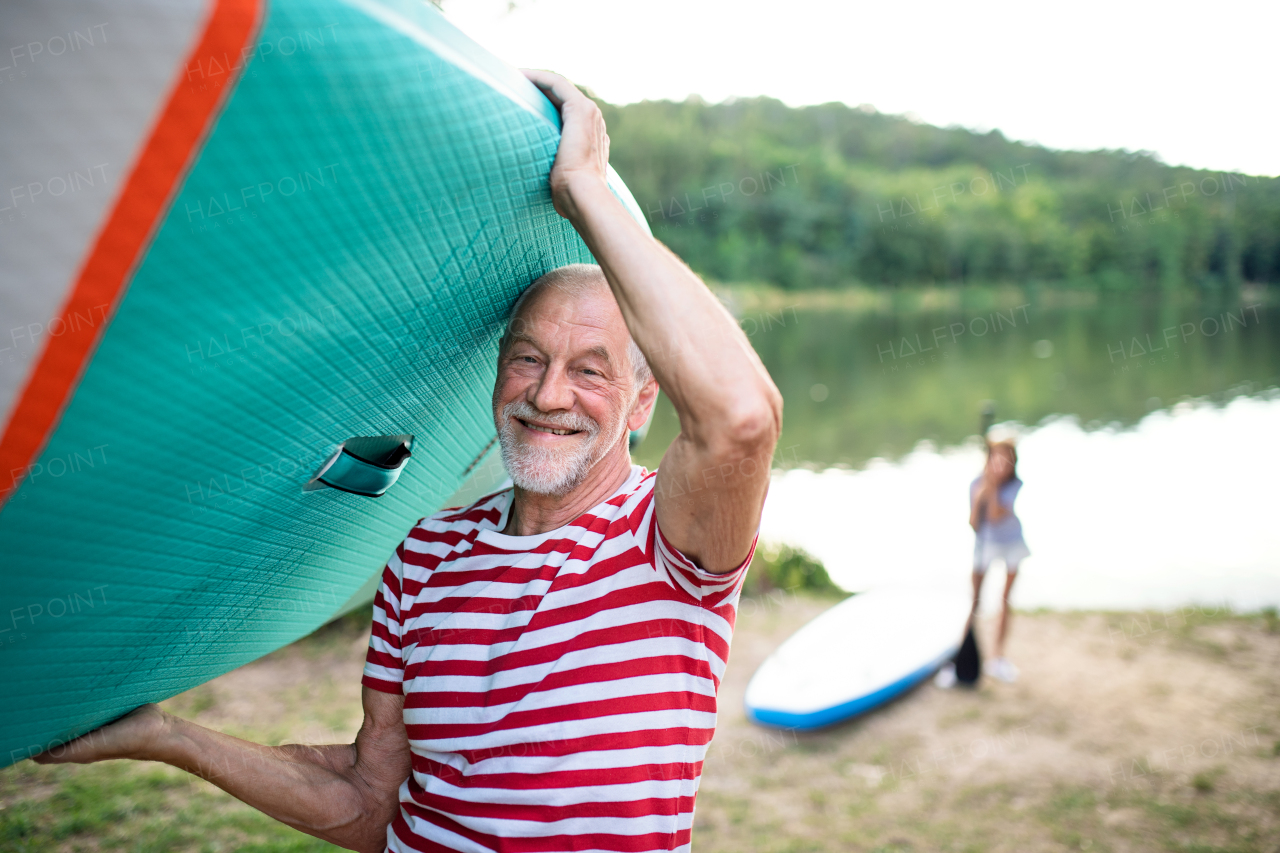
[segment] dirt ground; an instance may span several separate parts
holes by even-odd
[[[929,683],[878,712],[818,733],[768,732],[746,721],[741,699],[750,676],[774,646],[828,604],[789,598],[745,603],[721,695],[720,719],[698,802],[695,845],[702,852],[745,849],[832,850],[1280,850],[1280,637],[1273,617],[1241,618],[1194,609],[1148,614],[1037,613],[1016,615],[1007,652],[1023,671],[1015,685],[984,679],[977,690],[941,690]],[[981,633],[990,639],[995,625],[985,624]]]
[[[872,715],[816,733],[767,730],[746,721],[741,702],[750,675],[775,646],[832,602],[778,594],[744,601],[720,698],[720,722],[706,765],[697,807],[693,848],[700,853],[832,851],[1280,851],[1280,630],[1274,615],[1236,616],[1193,609],[1151,614],[1035,613],[1016,615],[1008,651],[1023,673],[1016,685],[983,680],[978,690],[941,690],[928,683]],[[170,701],[166,707],[205,725],[264,742],[349,742],[360,722],[359,681],[366,638],[357,620],[348,620]],[[196,812],[224,815],[192,839],[144,849],[240,849],[251,841],[255,850],[302,849],[280,833],[232,817],[248,809],[208,786],[151,766],[114,762],[118,774],[159,773],[176,786],[145,826],[195,819]],[[144,828],[110,832],[120,843],[98,844],[92,822],[57,839],[42,837],[42,802],[56,802],[60,785],[87,785],[95,768],[34,768],[0,772],[0,817],[26,808],[24,844],[11,849],[143,849]]]

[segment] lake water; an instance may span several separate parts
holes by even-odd
[[[1018,607],[1171,609],[1193,604],[1251,610],[1280,603],[1280,309],[1259,298],[1204,302],[1045,294],[954,294],[933,305],[883,305],[870,309],[778,303],[736,312],[786,399],[784,428],[762,525],[762,538],[799,545],[823,560],[835,582],[855,591],[892,582],[967,587],[973,540],[967,524],[969,483],[980,470],[979,413],[985,401],[994,401],[997,422],[1019,433],[1019,473],[1025,484],[1017,504],[1031,551],[1013,596]],[[673,409],[663,399],[637,460],[653,468],[678,428]]]

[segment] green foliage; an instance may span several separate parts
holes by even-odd
[[[765,543],[758,546],[748,572],[744,587],[744,595],[763,595],[776,590],[791,592],[803,592],[825,596],[843,598],[849,594],[831,581],[822,563],[802,550],[791,546],[772,543]]]
[[[1192,780],[1192,787],[1198,792],[1203,794],[1213,792],[1215,789],[1218,777],[1222,775],[1223,768],[1215,768],[1214,770],[1201,772],[1195,774]]]
[[[256,851],[260,853],[299,853],[339,849],[290,828],[233,801],[214,787],[174,770],[144,763],[112,761],[86,766],[65,765],[45,767],[23,762],[0,771],[0,850],[27,853],[46,851],[111,849],[147,853],[154,851]]]
[[[939,128],[836,103],[794,109],[766,97],[710,105],[693,98],[681,103],[648,101],[620,107],[602,103],[612,140],[611,158],[648,216],[654,232],[704,276],[722,281],[767,282],[787,288],[840,288],[859,282],[886,285],[980,281],[1056,281],[1102,289],[1170,289],[1193,285],[1210,292],[1245,281],[1280,283],[1280,179],[1217,173],[1165,165],[1143,151],[1061,152],[1007,140],[997,130],[982,134],[958,128]]]

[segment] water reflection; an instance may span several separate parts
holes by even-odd
[[[1086,431],[1074,419],[1062,418],[1028,432],[1020,443],[1019,473],[1025,484],[1017,503],[1032,554],[1025,562],[1013,597],[1017,607],[1130,609],[1225,603],[1244,610],[1280,604],[1280,505],[1273,484],[1280,481],[1280,399],[1241,398],[1224,406],[1186,404],[1147,416],[1135,428]],[[926,443],[896,462],[874,462],[861,471],[795,469],[775,474],[762,524],[762,537],[799,544],[823,560],[835,582],[854,591],[893,582],[967,588],[973,536],[968,526],[968,483],[981,469],[984,455],[975,441],[963,446],[939,451]],[[995,595],[1001,583],[991,583],[987,591]]]
[[[783,305],[744,312],[741,322],[786,399],[782,447],[791,447],[801,463],[821,468],[834,465],[857,467],[874,457],[897,458],[926,438],[943,447],[958,444],[977,431],[981,401],[996,400],[1000,418],[1033,425],[1056,415],[1074,415],[1084,425],[1134,424],[1149,412],[1188,399],[1226,399],[1280,385],[1280,307],[1252,298],[1221,304],[1105,299],[1069,294],[1011,295],[960,292],[946,307],[906,310],[891,305],[880,311],[822,310]],[[648,441],[637,458],[651,467],[679,429],[673,408],[662,399]]]
[[[1001,419],[1031,425],[1020,446],[1020,473],[1027,484],[1018,503],[1033,554],[1014,594],[1019,607],[1164,608],[1193,602],[1249,608],[1280,604],[1280,503],[1274,487],[1280,472],[1280,387],[1280,309],[1258,298],[1220,304],[1074,299],[1059,294],[1014,298],[962,293],[940,308],[859,311],[780,306],[743,316],[743,326],[787,400],[784,425],[775,478],[763,521],[763,536],[801,545],[825,561],[834,580],[854,590],[892,581],[965,586],[973,541],[967,521],[967,485],[982,465],[976,438],[981,402],[994,400]],[[638,460],[653,468],[679,428],[673,411],[663,399]]]

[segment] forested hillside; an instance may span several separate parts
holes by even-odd
[[[1145,154],[1122,152],[1060,152],[1008,141],[997,131],[981,134],[961,129],[942,129],[840,103],[792,109],[773,99],[761,98],[710,105],[698,101],[603,105],[612,141],[612,160],[645,210],[655,233],[705,276],[727,282],[762,282],[792,288],[1036,281],[1123,290],[1196,288],[1215,290],[1251,281],[1280,286],[1280,179],[1170,167]]]

